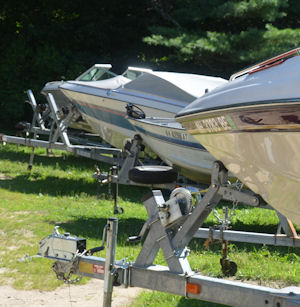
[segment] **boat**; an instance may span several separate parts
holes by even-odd
[[[144,144],[148,147],[168,165],[187,178],[195,182],[205,183],[209,183],[212,166],[215,158],[184,129],[181,124],[176,121],[175,118],[167,118],[147,117],[139,116],[141,118],[129,116],[128,119],[136,131],[137,134],[141,136]],[[130,109],[128,113],[130,116]]]
[[[61,80],[62,81],[55,81],[47,82],[41,91],[42,95],[46,96],[50,93],[52,94],[55,100],[57,106],[59,110],[61,110],[65,113],[69,112],[72,109],[75,114],[74,119],[70,126],[72,128],[82,130],[89,132],[94,132],[88,124],[76,110],[74,110],[73,106],[69,99],[61,92],[59,88],[65,81]],[[95,64],[87,70],[76,78],[75,81],[96,81],[108,79],[118,75],[111,71],[112,65],[110,64]]]
[[[221,78],[191,74],[157,71],[133,67],[129,67],[124,73],[105,80],[95,81],[85,81],[79,80],[63,82],[59,87],[63,93],[76,107],[81,114],[83,118],[100,137],[108,143],[117,148],[123,148],[128,139],[132,139],[136,133],[134,128],[126,118],[126,104],[132,103],[142,108],[145,113],[151,117],[155,116],[164,117],[174,117],[177,112],[196,99],[215,87],[228,82],[228,81]]]
[[[300,164],[300,59],[300,47],[255,65],[233,75],[228,83],[207,93],[202,97],[196,100],[176,115],[176,120],[182,124],[185,129],[215,157],[223,162],[227,169],[274,208],[298,225],[300,225]]]

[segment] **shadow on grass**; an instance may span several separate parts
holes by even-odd
[[[240,231],[247,231],[261,233],[266,233],[275,234],[277,230],[278,224],[270,223],[271,224],[258,225],[254,223],[250,224],[249,223],[245,224],[242,222],[238,220],[239,221],[232,222],[231,226],[233,230]],[[215,223],[206,221],[204,224],[204,228],[205,227],[215,226]],[[248,208],[246,209],[250,210],[253,208]]]
[[[229,241],[229,258],[236,253],[241,252],[256,254],[260,249],[266,251],[266,257],[269,256],[268,253],[270,253],[270,255],[274,254],[278,255],[280,257],[284,256],[290,253],[293,253],[300,256],[300,252],[299,248],[280,246],[267,245],[250,243],[237,242]],[[197,239],[192,240],[189,244],[189,248],[192,250],[207,252],[207,248],[205,242],[207,241],[204,239]],[[221,242],[215,241],[209,245],[209,251],[213,253],[222,254],[222,247]]]
[[[74,235],[85,238],[92,238],[101,241],[104,227],[107,223],[107,218],[80,218],[68,222],[60,223],[59,226],[63,227],[67,231]],[[118,220],[118,237],[117,241],[119,245],[129,245],[129,243],[126,243],[126,239],[130,236],[137,235],[142,227],[145,221],[142,219],[132,218],[134,217],[124,218],[120,217]],[[53,226],[58,224],[56,222],[52,221]]]
[[[35,165],[52,166],[55,168],[58,168],[65,171],[71,168],[75,168],[85,170],[89,170],[93,171],[95,164],[99,165],[99,167],[105,171],[109,169],[110,165],[105,163],[102,163],[85,158],[81,157],[77,157],[74,155],[68,154],[63,152],[60,156],[47,156],[45,150],[44,154],[38,153],[34,155],[33,170]],[[19,149],[7,147],[0,147],[0,159],[7,159],[11,161],[20,162],[24,163],[28,165],[30,156],[30,152],[26,152],[27,148],[26,149],[20,146]]]
[[[47,176],[45,179],[41,177],[32,179],[29,175],[21,175],[8,180],[2,180],[0,183],[0,187],[7,189],[13,192],[18,192],[30,194],[37,194],[42,193],[43,195],[56,196],[73,196],[82,193],[87,193],[90,195],[97,195],[97,190],[96,183],[89,183],[83,179],[72,179],[60,178],[51,176]]]
[[[40,193],[52,196],[69,196],[80,195],[81,193],[85,193],[91,196],[108,193],[108,185],[101,185],[95,182],[89,182],[85,179],[80,178],[76,179],[72,178],[60,178],[52,176],[42,177],[35,170],[35,165],[49,166],[64,171],[76,168],[76,171],[90,171],[92,177],[94,170],[94,165],[97,164],[102,171],[108,171],[110,166],[109,164],[97,162],[92,160],[63,153],[62,156],[48,156],[36,155],[35,157],[32,171],[9,180],[1,180],[0,185],[1,187],[13,191],[25,193]],[[144,187],[131,186],[129,190],[127,186],[119,185],[119,194],[123,199],[139,203],[142,196],[150,190]],[[19,151],[17,152],[12,149],[7,148],[0,150],[0,158],[12,161],[22,162],[28,165],[30,154],[25,152]]]
[[[30,175],[21,175],[14,178],[0,181],[0,187],[14,192],[18,192],[30,194],[37,194],[41,193],[44,195],[55,196],[69,196],[80,195],[84,193],[90,196],[96,196],[101,194],[108,195],[108,185],[101,185],[96,182],[88,182],[86,179],[60,178],[52,176],[43,177],[39,177],[35,179],[30,179]],[[144,187],[131,186],[119,185],[119,196],[126,200],[139,203],[143,195],[147,193],[150,190]],[[114,185],[112,185],[112,193],[114,190]]]

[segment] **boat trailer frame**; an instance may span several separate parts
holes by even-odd
[[[129,170],[141,163],[138,159],[140,151],[142,150],[142,139],[137,135],[125,146],[125,150],[110,147],[106,144],[91,142],[83,137],[78,137],[67,133],[68,128],[72,121],[77,119],[79,115],[75,107],[69,108],[66,114],[57,107],[54,97],[50,92],[46,97],[48,104],[38,104],[33,93],[30,89],[27,92],[28,100],[26,101],[31,107],[33,111],[33,116],[31,124],[26,124],[24,128],[25,137],[5,135],[0,135],[0,140],[4,143],[10,143],[32,147],[28,167],[30,171],[33,166],[35,148],[38,147],[46,148],[47,152],[52,149],[63,150],[84,157],[113,165],[108,172],[102,172],[97,168],[92,178],[97,180],[100,184],[108,184],[108,189],[109,195],[113,194],[114,204],[113,210],[114,214],[123,213],[123,208],[118,205],[118,184],[145,186],[152,188],[165,189],[174,189],[178,183],[157,184],[147,184],[135,182],[129,179]],[[287,246],[300,247],[300,240],[292,224],[287,218],[276,212],[279,218],[280,223],[276,234],[268,234],[241,232],[228,230],[226,226],[222,225],[217,229],[213,227],[207,228],[200,228],[195,234],[195,238],[205,238],[211,241],[217,240],[222,241],[234,241]],[[38,139],[40,135],[45,137],[46,140]],[[73,145],[71,141],[81,144],[79,145]],[[178,184],[185,186],[184,181]],[[268,209],[274,209],[269,206],[264,206]],[[281,235],[281,228],[285,234]],[[112,189],[112,184],[116,186]]]
[[[68,128],[72,121],[77,119],[79,115],[75,107],[69,108],[66,114],[57,107],[54,97],[50,92],[46,97],[48,104],[38,104],[33,93],[30,89],[26,91],[28,99],[26,102],[31,106],[33,112],[33,116],[31,124],[25,124],[23,130],[25,137],[5,135],[1,134],[0,139],[4,144],[9,143],[28,146],[32,148],[28,165],[28,169],[31,170],[33,166],[35,148],[38,147],[46,148],[48,154],[50,149],[56,149],[66,151],[84,157],[112,165],[108,172],[102,172],[97,168],[92,178],[97,180],[100,184],[108,184],[108,189],[109,195],[113,194],[114,204],[113,210],[114,214],[123,213],[123,208],[118,205],[118,184],[145,186],[152,188],[165,189],[174,189],[177,184],[185,186],[184,181],[180,183],[176,182],[164,184],[147,184],[135,182],[129,179],[129,170],[141,163],[138,159],[140,151],[142,150],[142,139],[137,135],[129,142],[125,145],[125,150],[110,147],[106,144],[91,142],[83,137],[75,136],[67,133]],[[222,242],[227,240],[234,241],[287,246],[300,247],[300,240],[292,224],[287,218],[276,212],[279,218],[280,223],[276,234],[265,234],[244,232],[230,231],[224,226],[218,229],[212,227],[208,228],[200,228],[195,234],[195,238],[205,238],[211,241],[218,240]],[[46,137],[47,140],[38,139],[40,135]],[[73,145],[71,141],[81,144],[79,145]],[[114,189],[110,188],[112,184],[116,185]],[[274,209],[269,206],[264,206],[268,209]],[[281,228],[285,234],[281,235]]]
[[[39,247],[39,255],[56,261],[53,268],[58,276],[76,274],[93,278],[104,279],[104,294],[103,307],[111,306],[113,286],[137,287],[171,293],[190,298],[234,306],[249,307],[289,307],[300,306],[300,287],[289,287],[282,289],[275,289],[222,279],[207,277],[192,270],[187,259],[189,252],[187,246],[210,213],[222,199],[241,202],[259,207],[267,205],[259,196],[239,191],[227,186],[227,179],[228,173],[221,162],[215,162],[209,187],[203,198],[198,199],[196,206],[191,206],[191,196],[187,190],[183,188],[176,189],[172,192],[169,200],[165,201],[161,191],[155,190],[145,196],[143,202],[147,210],[149,218],[144,225],[139,236],[129,238],[130,241],[140,240],[148,231],[140,252],[135,262],[115,261],[118,222],[117,218],[110,218],[105,226],[107,242],[106,258],[96,257],[92,253],[103,249],[104,245],[90,250],[85,250],[85,239],[60,234],[56,231],[41,241]],[[160,248],[162,249],[167,266],[153,265],[154,261]]]
[[[123,213],[123,208],[118,206],[117,202],[118,196],[118,184],[153,187],[160,188],[170,188],[174,187],[176,183],[162,184],[145,184],[132,181],[128,176],[129,170],[138,165],[142,165],[138,158],[143,147],[141,138],[136,135],[130,142],[128,141],[123,150],[111,147],[106,143],[97,143],[89,141],[83,136],[76,136],[66,133],[72,121],[78,118],[78,112],[74,106],[68,109],[66,115],[62,110],[57,107],[54,97],[51,93],[46,94],[48,104],[37,104],[33,92],[29,89],[27,92],[28,100],[26,101],[31,107],[33,111],[33,116],[31,124],[27,123],[23,123],[23,132],[25,137],[0,134],[0,141],[4,144],[9,143],[27,146],[32,148],[29,160],[28,170],[32,170],[35,151],[36,147],[46,148],[48,155],[50,150],[54,149],[66,151],[74,154],[74,155],[92,159],[100,162],[107,163],[112,165],[108,172],[101,172],[97,166],[93,177],[101,184],[109,183],[109,194],[112,194],[111,183],[116,184],[113,195],[114,201],[114,213]],[[71,141],[78,143],[74,145]],[[40,135],[44,138],[40,140]]]
[[[32,91],[29,89],[27,92],[28,100],[25,102],[29,103],[33,111],[33,116],[31,124],[25,124],[24,131],[26,137],[3,135],[1,135],[1,140],[4,144],[9,143],[17,144],[32,147],[32,151],[29,162],[28,169],[31,170],[33,165],[34,153],[35,148],[38,147],[46,148],[47,150],[56,149],[66,151],[76,155],[111,164],[122,164],[121,154],[122,150],[110,147],[106,144],[80,145],[72,145],[67,130],[72,120],[78,117],[78,112],[75,108],[70,108],[67,114],[60,110],[58,108],[52,94],[50,93],[46,96],[48,103],[46,104],[37,104],[37,103]],[[44,136],[47,140],[38,139],[40,136]],[[113,155],[111,157],[107,156],[107,154]],[[29,137],[31,133],[34,137]]]

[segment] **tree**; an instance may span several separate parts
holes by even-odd
[[[12,0],[4,2],[0,9],[0,110],[0,124],[13,126],[18,120],[24,120],[25,105],[23,102],[26,98],[24,91],[31,87],[40,102],[45,99],[39,93],[46,82],[64,79],[73,79],[89,67],[95,63],[109,63],[118,64],[122,61],[124,65],[131,65],[142,60],[143,49],[149,48],[142,41],[142,37],[148,34],[147,20],[151,20],[146,2],[137,0],[130,1],[106,0],[99,1],[95,0],[84,2],[77,0],[52,1],[34,0]]]
[[[300,6],[299,1],[293,0],[204,0],[178,0],[174,1],[162,0],[151,0],[152,5],[162,18],[160,24],[151,28],[152,35],[145,37],[143,41],[152,46],[162,46],[164,55],[156,59],[157,62],[165,62],[176,61],[194,65],[196,70],[202,70],[227,76],[236,70],[300,45],[300,35],[299,20]]]

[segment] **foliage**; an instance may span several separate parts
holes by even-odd
[[[175,27],[173,23],[168,23],[164,20],[161,24],[151,28],[152,34],[144,38],[144,42],[150,45],[164,47],[164,56],[157,60],[162,62],[169,61],[176,61],[186,63],[192,63],[212,72],[227,76],[234,70],[296,47],[300,44],[300,31],[299,24],[295,15],[300,12],[300,6],[293,1],[283,0],[234,0],[228,1],[224,0],[202,1],[192,0],[188,1],[178,0],[168,7],[168,13],[179,26]]]
[[[122,61],[124,66],[141,61],[141,55],[143,48],[141,37],[147,34],[147,18],[149,14],[144,2],[138,1],[130,2],[111,0],[82,2],[78,1],[13,1],[6,1],[0,11],[0,33],[1,37],[0,54],[0,118],[2,126],[11,124],[24,119],[25,107],[23,103],[25,99],[24,90],[31,88],[39,99],[43,98],[38,94],[46,82],[55,80],[72,79],[76,77],[94,63],[104,63],[112,61],[117,64]]]
[[[299,23],[300,2],[296,0],[170,0],[126,1],[110,0],[81,2],[77,0],[30,1],[5,0],[0,9],[0,122],[2,127],[13,127],[17,121],[31,118],[31,109],[22,102],[26,99],[24,90],[31,88],[39,101],[45,100],[39,93],[46,82],[64,79],[73,79],[93,64],[109,62],[113,64],[115,72],[120,73],[128,66],[147,66],[156,69],[218,75],[228,77],[233,71],[268,57],[298,46],[300,41]]]

